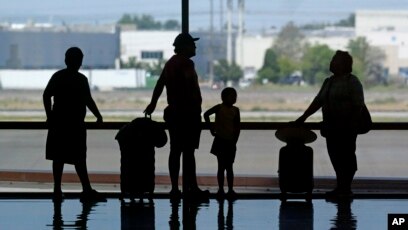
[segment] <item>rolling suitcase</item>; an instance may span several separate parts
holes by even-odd
[[[306,200],[311,199],[311,197],[314,185],[313,172],[313,149],[301,143],[296,145],[287,145],[281,148],[279,155],[279,168],[278,172],[279,176],[279,185],[281,192],[282,198],[286,199],[288,193],[302,193],[306,194]]]
[[[137,198],[143,199],[147,193],[149,199],[152,199],[155,185],[155,147],[161,147],[165,145],[167,141],[167,136],[162,125],[148,117],[144,117],[140,118],[137,118],[122,127],[117,134],[115,138],[119,144],[121,156],[120,179],[121,199],[128,198],[132,199]]]

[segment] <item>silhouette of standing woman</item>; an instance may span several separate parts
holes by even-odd
[[[86,161],[86,156],[87,148],[86,141],[87,137],[85,123],[86,107],[97,117],[97,122],[102,123],[103,119],[93,99],[92,98],[87,78],[82,74],[78,72],[82,64],[83,54],[79,48],[75,47],[70,47],[65,54],[65,63],[67,68],[60,70],[53,74],[46,87],[43,94],[43,102],[47,118],[48,130],[46,149],[46,159],[53,161],[54,192],[53,197],[53,201],[62,201],[63,197],[61,186],[61,181],[64,164],[73,164],[81,182],[83,191],[81,194],[81,202],[92,201],[103,201],[104,199],[101,194],[92,189],[88,176]]]
[[[336,174],[337,186],[334,190],[327,193],[327,195],[339,197],[349,197],[353,195],[351,188],[352,181],[357,170],[356,147],[357,132],[356,128],[361,116],[361,112],[364,105],[364,97],[362,85],[357,77],[351,74],[353,61],[348,52],[338,51],[337,50],[330,63],[330,71],[334,74],[325,80],[318,94],[302,116],[295,121],[302,123],[311,115],[322,107],[323,121],[326,127],[323,135],[326,137],[326,142],[329,156]]]

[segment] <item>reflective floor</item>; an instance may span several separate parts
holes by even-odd
[[[122,203],[117,199],[110,199],[106,202],[84,205],[75,199],[68,199],[60,204],[55,204],[47,199],[1,199],[0,204],[0,229],[99,229],[188,229],[318,229],[387,229],[387,213],[408,213],[408,200],[394,199],[354,199],[353,201],[333,202],[322,199],[315,199],[308,203],[302,200],[289,200],[283,203],[279,200],[274,199],[260,200],[237,200],[232,202],[226,201],[221,202],[213,199],[203,203],[190,203],[176,202],[172,203],[167,199],[155,199],[152,204],[146,203]]]

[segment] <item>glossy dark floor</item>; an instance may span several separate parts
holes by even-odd
[[[351,201],[334,202],[321,199],[314,199],[308,203],[303,200],[289,200],[283,203],[279,200],[273,199],[240,199],[232,202],[226,201],[221,202],[213,199],[203,203],[171,202],[167,199],[155,199],[152,204],[147,202],[143,203],[122,203],[117,199],[110,199],[106,202],[84,205],[76,199],[67,199],[59,204],[55,204],[49,199],[1,199],[0,204],[0,229],[96,229],[100,230],[131,229],[292,229],[387,229],[387,215],[391,213],[408,213],[408,200],[402,199],[355,199]]]

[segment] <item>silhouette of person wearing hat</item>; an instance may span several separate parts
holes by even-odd
[[[47,118],[48,132],[46,146],[46,159],[53,161],[54,192],[53,197],[53,201],[62,201],[63,197],[61,186],[61,181],[64,164],[73,164],[81,182],[83,190],[81,197],[81,202],[88,201],[105,201],[104,197],[96,191],[92,189],[88,176],[86,161],[86,153],[87,149],[86,142],[86,129],[84,120],[86,115],[86,108],[89,108],[92,113],[96,116],[98,123],[102,123],[103,119],[92,97],[87,79],[83,74],[79,73],[79,69],[82,65],[83,55],[82,51],[77,47],[70,47],[65,54],[65,61],[67,68],[60,70],[53,74],[46,87],[43,93],[43,102]]]
[[[175,39],[173,45],[175,54],[167,62],[158,80],[154,89],[150,104],[146,108],[144,112],[149,115],[153,113],[156,107],[157,102],[165,86],[166,88],[168,105],[164,111],[164,119],[168,127],[170,139],[169,169],[172,186],[170,193],[172,197],[179,197],[181,193],[178,187],[178,180],[180,168],[180,159],[182,153],[185,161],[183,163],[186,171],[184,171],[184,179],[186,191],[182,191],[187,195],[206,195],[209,191],[203,191],[198,188],[196,177],[196,166],[194,152],[199,146],[201,130],[201,108],[202,100],[201,93],[198,82],[198,77],[194,67],[194,63],[190,58],[196,55],[196,47],[195,42],[200,38],[193,38],[189,33],[181,33]]]
[[[327,128],[321,130],[322,135],[326,138],[327,149],[332,164],[336,174],[337,186],[334,190],[327,192],[327,195],[339,197],[351,197],[353,194],[351,190],[351,185],[357,168],[356,149],[357,132],[356,127],[358,127],[359,120],[364,104],[364,97],[362,84],[357,77],[352,74],[352,68],[353,60],[350,54],[344,51],[336,51],[330,63],[330,71],[334,74],[325,80],[319,92],[306,110],[303,115],[296,120],[297,123],[302,123],[311,115],[321,108],[323,115],[323,122]]]

